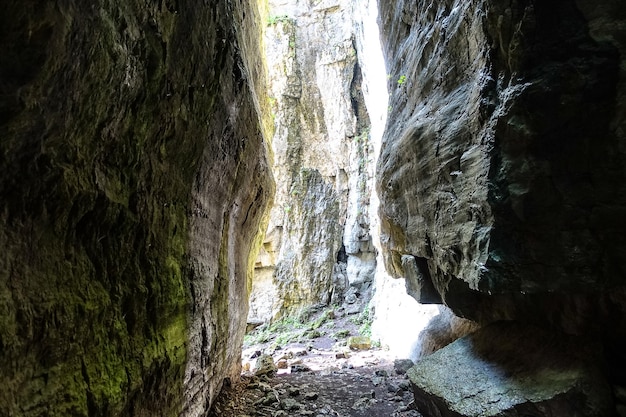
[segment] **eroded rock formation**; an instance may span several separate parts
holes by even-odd
[[[625,275],[619,257],[625,243],[622,211],[626,207],[624,187],[624,74],[620,23],[625,11],[607,3],[605,15],[586,16],[583,2],[561,1],[551,6],[534,6],[519,1],[505,7],[485,2],[458,3],[450,1],[436,6],[416,3],[383,4],[382,10],[387,51],[395,91],[378,174],[388,267],[398,275],[413,277],[417,296],[425,302],[445,302],[461,315],[481,320],[521,317],[525,300],[538,301],[540,293],[553,300],[576,293],[615,294],[622,289]],[[533,302],[534,317],[541,318],[549,307]]]
[[[369,133],[369,122],[361,90],[362,78],[355,47],[352,2],[347,0],[332,0],[316,2],[280,1],[271,1],[266,38],[271,92],[276,128],[273,144],[275,155],[274,168],[277,184],[277,193],[263,250],[258,260],[251,301],[251,319],[266,321],[286,313],[292,313],[314,305],[345,302],[361,310],[368,300],[376,266],[375,253],[369,231],[369,202],[373,175],[372,150]]]
[[[457,314],[486,324],[498,319],[531,322],[547,329],[602,339],[614,381],[626,378],[622,353],[625,345],[626,275],[621,258],[625,250],[626,172],[626,70],[625,61],[626,35],[626,7],[615,1],[562,0],[548,3],[515,1],[504,4],[488,0],[447,2],[401,1],[380,3],[382,31],[392,90],[389,118],[377,170],[386,265],[395,275],[407,277],[410,294],[422,302],[447,304]]]
[[[246,298],[252,263],[250,255],[273,188],[263,136],[269,129],[267,105],[257,93],[264,90],[259,11],[250,2],[61,2],[5,1],[0,19],[0,42],[4,54],[0,66],[0,302],[0,414],[20,416],[84,416],[88,415],[149,416],[204,415],[225,377],[237,374],[247,308]]]

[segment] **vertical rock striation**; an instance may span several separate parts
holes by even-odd
[[[291,0],[271,1],[266,35],[271,97],[276,128],[272,144],[275,152],[274,169],[277,185],[277,192],[263,249],[258,260],[252,294],[250,319],[269,320],[287,312],[294,312],[313,305],[328,304],[331,300],[341,303],[346,299],[359,305],[371,287],[375,265],[375,253],[369,231],[369,201],[372,179],[372,150],[369,133],[369,122],[361,90],[362,78],[355,48],[352,3],[345,0],[306,2]]]
[[[263,87],[259,18],[257,7],[240,1],[199,4],[187,1],[140,2],[57,2],[43,5],[30,1],[8,1],[0,18],[0,43],[4,51],[0,66],[0,219],[0,382],[0,415],[103,416],[203,415],[224,379],[236,370],[247,310],[246,301],[252,250],[273,188],[263,135],[268,132],[266,106],[257,94]]]

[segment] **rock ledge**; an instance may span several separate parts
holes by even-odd
[[[593,349],[578,340],[561,338],[530,326],[502,322],[491,325],[453,343],[420,361],[407,372],[411,381],[419,410],[425,415],[442,417],[477,416],[554,416],[558,415],[579,416],[610,416],[611,402],[610,389],[599,368]]]

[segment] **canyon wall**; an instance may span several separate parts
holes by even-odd
[[[371,336],[402,357],[416,357],[420,331],[438,311],[438,307],[421,305],[405,293],[405,279],[392,279],[384,269],[378,237],[378,201],[373,189],[373,173],[388,112],[387,99],[387,78],[377,22],[378,6],[375,0],[329,0],[316,2],[289,0],[269,1],[269,14],[265,41],[270,83],[270,93],[276,130],[273,140],[275,155],[273,170],[277,179],[277,193],[265,242],[257,263],[251,298],[249,320],[257,324],[321,305],[339,305],[348,313],[358,313],[368,307],[373,319]],[[410,323],[406,321],[407,314],[414,316]]]
[[[184,1],[141,2],[70,1],[42,4],[32,1],[5,1],[0,19],[0,42],[4,54],[0,64],[0,248],[0,383],[0,415],[31,416],[149,416],[204,415],[226,376],[238,376],[239,358],[247,310],[247,289],[264,212],[274,190],[264,136],[271,134],[269,106],[258,93],[265,90],[261,57],[261,13],[256,6],[242,1],[203,3]]]
[[[614,379],[626,380],[622,354],[626,337],[626,272],[620,259],[625,252],[626,176],[626,7],[617,1],[562,0],[551,2],[512,1],[505,4],[488,0],[464,1],[447,0],[439,2],[415,1],[380,2],[381,31],[390,79],[390,97],[388,121],[377,169],[377,185],[381,202],[382,243],[386,268],[396,276],[406,277],[408,292],[420,302],[446,304],[458,315],[483,323],[499,320],[515,320],[603,341]]]
[[[271,0],[269,4],[269,15],[265,40],[270,83],[270,98],[276,129],[273,140],[274,162],[277,190],[265,241],[257,264],[251,299],[250,320],[268,321],[287,313],[295,313],[312,306],[346,302],[346,308],[360,311],[369,300],[376,262],[370,233],[369,202],[373,179],[372,147],[369,131],[369,120],[362,95],[362,76],[355,47],[353,2],[345,0],[326,0],[314,2],[291,0]]]

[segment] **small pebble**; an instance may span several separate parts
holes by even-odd
[[[307,400],[316,400],[319,396],[320,395],[316,392],[309,392],[304,394],[304,398]]]

